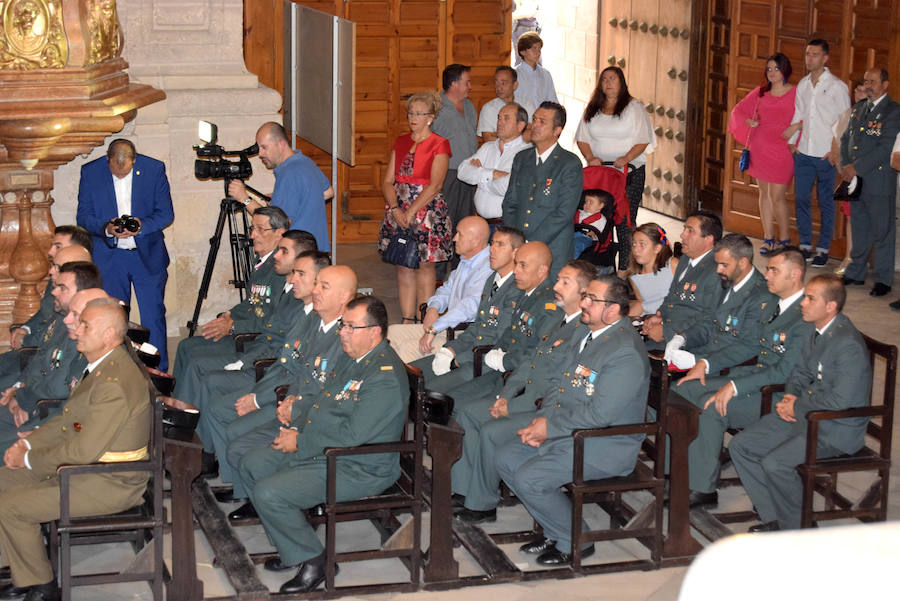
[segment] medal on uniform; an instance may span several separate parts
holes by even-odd
[[[500,308],[493,305],[488,308],[488,325],[495,326],[499,323],[498,319],[500,312]]]
[[[821,381],[823,378],[823,366],[821,362],[818,363],[817,375],[817,379]]]
[[[55,348],[51,354],[51,366],[54,370],[60,366],[63,354],[61,349]]]
[[[552,183],[552,178],[547,178],[543,192],[545,196],[549,196],[550,194],[550,187]]]

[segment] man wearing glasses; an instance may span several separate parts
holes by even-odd
[[[276,207],[262,207],[253,214],[250,236],[257,259],[249,280],[246,298],[241,302],[200,327],[200,335],[182,340],[177,350],[173,371],[176,381],[183,377],[188,366],[194,357],[206,356],[220,349],[228,351],[234,348],[233,333],[260,332],[274,307],[273,301],[283,287],[284,279],[276,272],[274,255],[278,242],[291,224],[283,210]]]
[[[314,530],[302,516],[304,510],[325,501],[326,466],[322,456],[325,448],[354,446],[399,440],[405,423],[409,397],[409,389],[404,365],[385,339],[387,328],[387,313],[383,303],[374,297],[360,297],[349,303],[339,325],[341,345],[345,354],[323,393],[306,403],[302,414],[295,415],[289,427],[282,427],[271,448],[281,454],[273,460],[270,448],[255,449],[242,458],[239,469],[250,490],[250,496],[266,532],[280,555],[268,569],[298,569],[295,576],[281,586],[280,593],[308,592],[318,587],[325,579],[326,559],[324,549]],[[337,500],[344,501],[379,493],[394,483],[400,474],[397,454],[347,456],[337,464]]]
[[[614,276],[601,276],[592,280],[583,296],[581,320],[586,327],[578,329],[562,370],[549,380],[538,415],[526,427],[510,431],[508,442],[497,447],[495,466],[502,478],[543,528],[544,535],[522,546],[521,552],[538,555],[537,564],[549,566],[568,565],[572,560],[571,540],[572,504],[560,487],[572,480],[573,450],[572,431],[643,422],[649,383],[650,371],[646,348],[627,316],[629,305],[629,289],[627,284]],[[584,475],[586,479],[626,476],[634,470],[643,435],[622,435],[590,440],[585,446]],[[582,558],[593,554],[595,548],[592,544],[582,550]]]

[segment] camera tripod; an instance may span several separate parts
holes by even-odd
[[[198,325],[199,316],[203,302],[207,297],[210,283],[226,222],[228,226],[228,238],[230,247],[233,279],[228,281],[237,289],[242,302],[254,265],[254,254],[249,234],[250,228],[246,209],[242,203],[229,197],[227,191],[230,180],[225,180],[225,197],[221,200],[218,218],[213,236],[209,239],[210,247],[192,318],[188,323],[189,337],[193,336]],[[269,200],[269,197],[245,184],[246,189],[259,197]]]

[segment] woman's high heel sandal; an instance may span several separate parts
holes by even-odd
[[[767,256],[773,252],[775,248],[776,242],[776,238],[765,238],[759,252],[761,256]]]
[[[402,323],[410,323],[414,324],[419,323],[419,319],[418,319],[414,317],[413,318],[407,317],[403,316],[405,317],[402,317]]]

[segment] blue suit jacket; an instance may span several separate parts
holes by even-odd
[[[165,166],[161,161],[138,154],[133,169],[131,215],[140,219],[142,223],[142,230],[135,238],[138,254],[150,273],[158,273],[166,269],[169,263],[169,257],[165,245],[162,230],[173,221],[174,215]],[[81,171],[76,220],[78,225],[85,227],[93,236],[93,254],[95,263],[99,265],[111,260],[115,238],[106,238],[105,229],[108,222],[119,216],[112,176],[108,164],[108,159],[104,156],[84,165]]]

